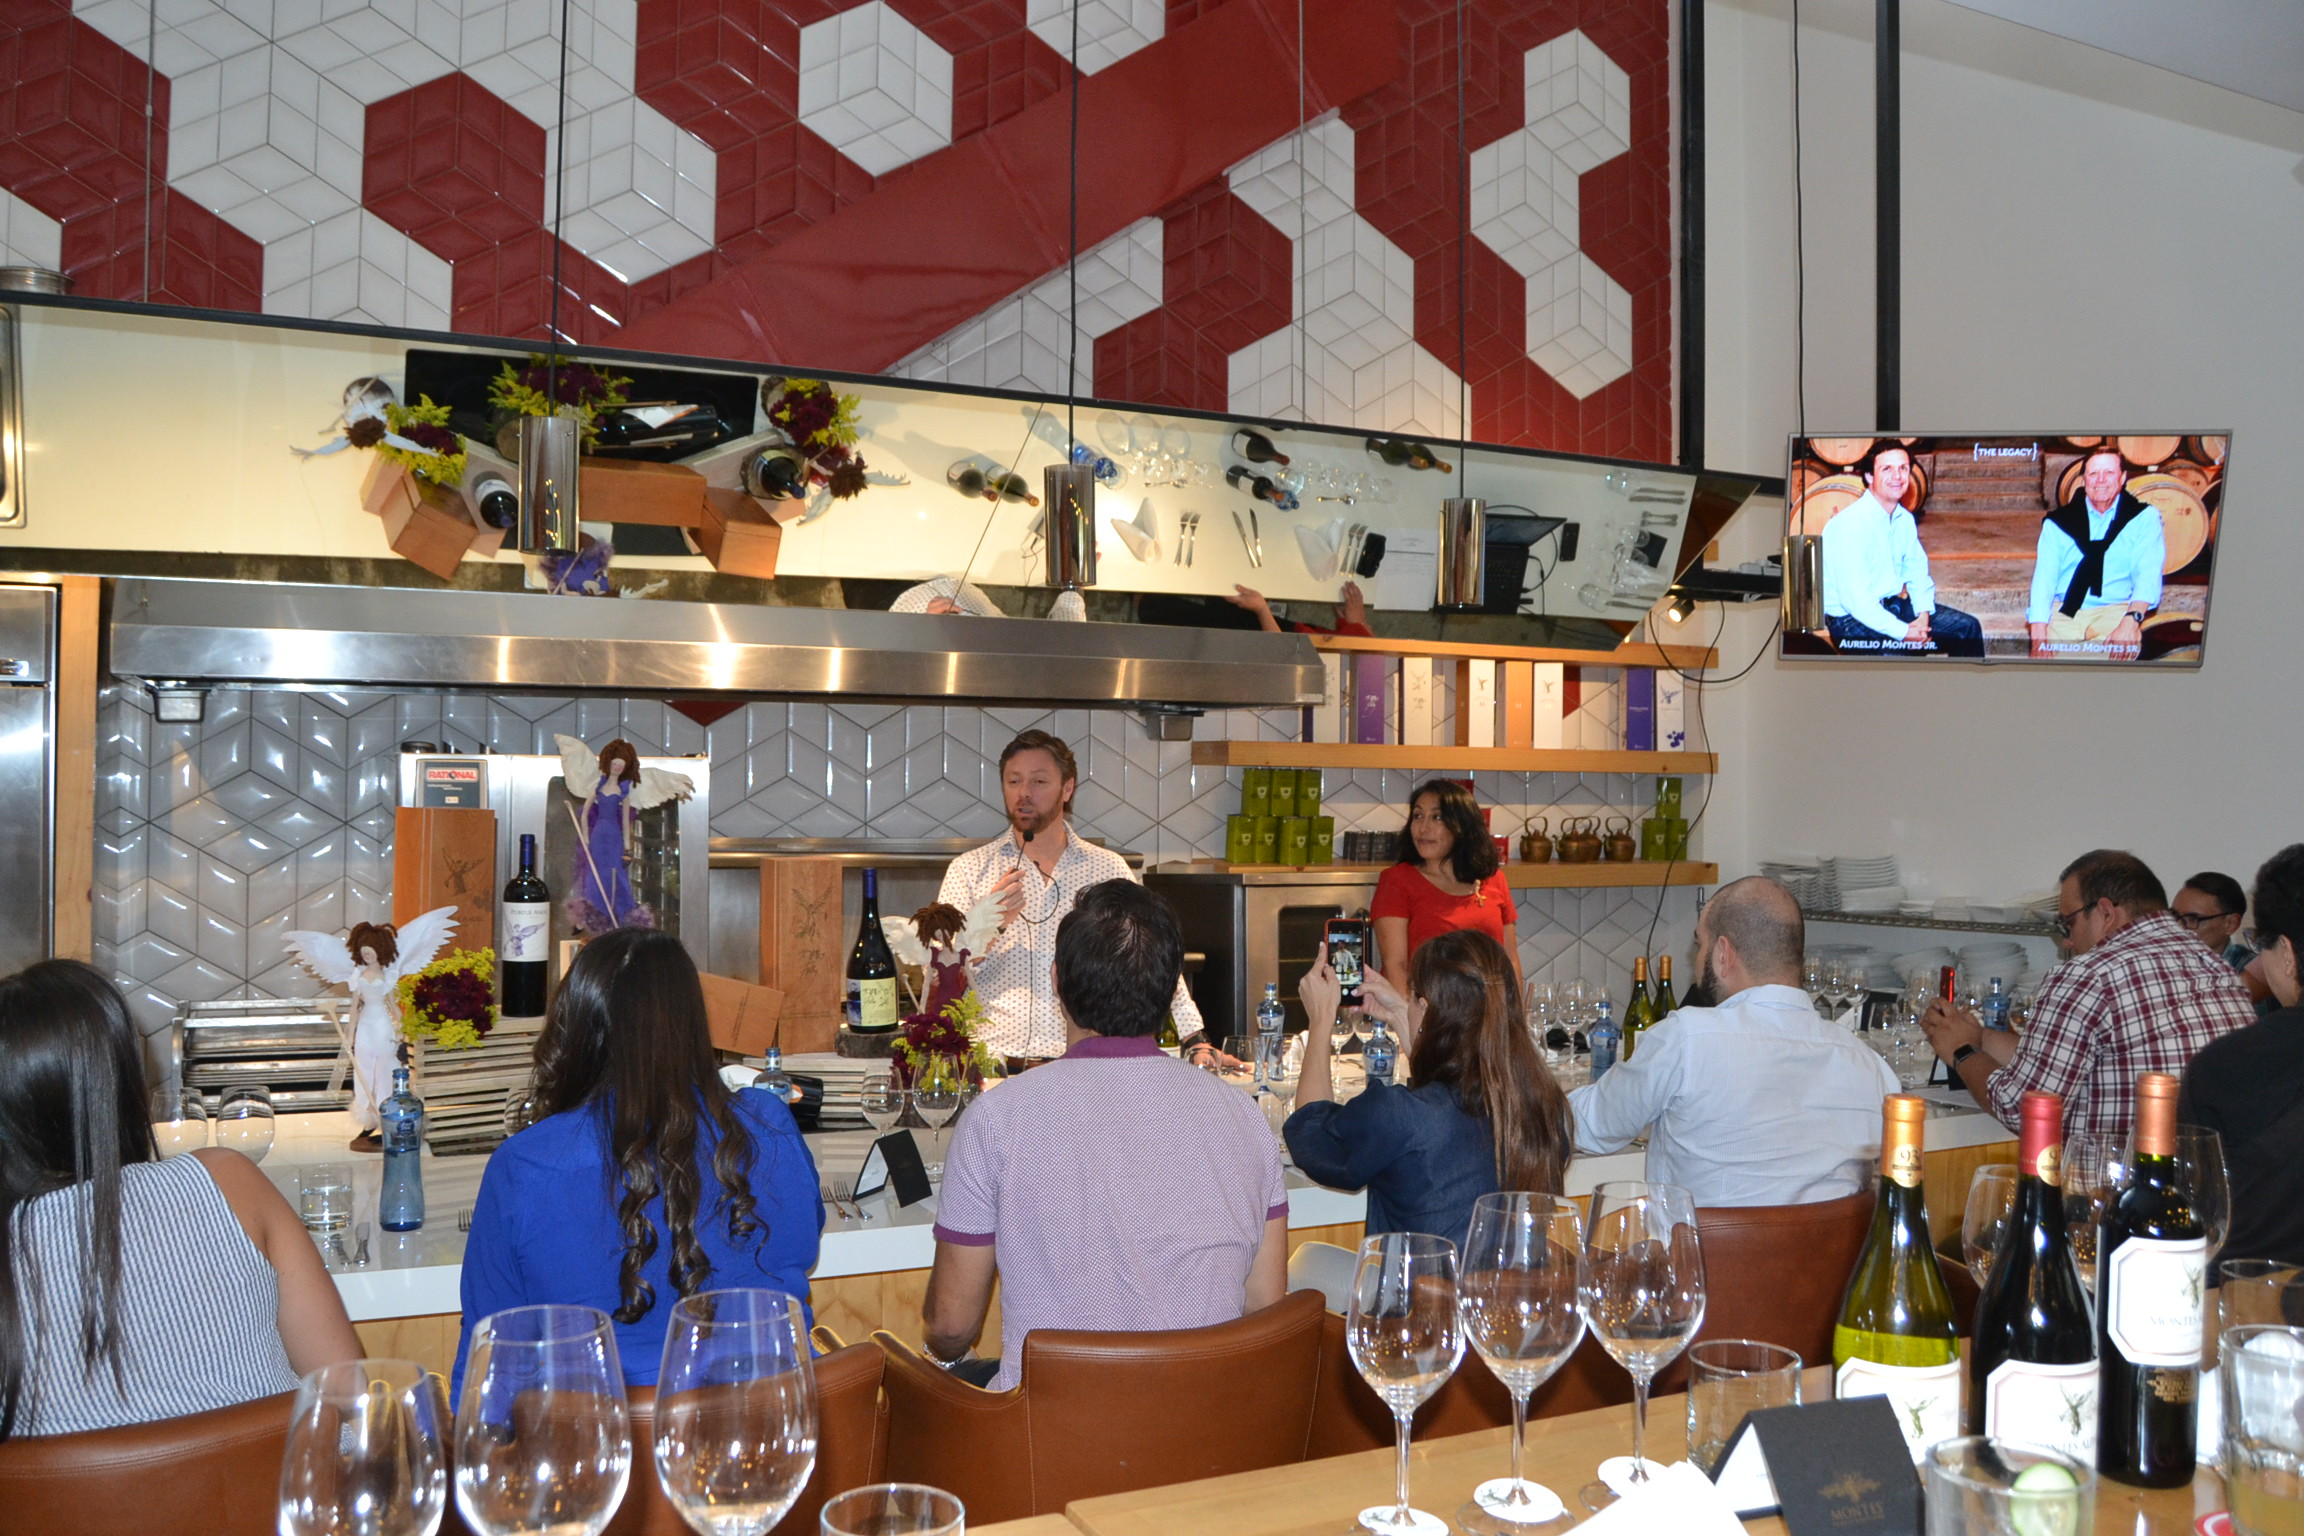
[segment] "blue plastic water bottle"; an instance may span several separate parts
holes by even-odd
[[[383,1148],[383,1168],[378,1221],[386,1231],[401,1232],[417,1230],[423,1225],[425,1211],[421,1169],[421,1155],[424,1106],[411,1092],[409,1069],[403,1066],[393,1069],[393,1092],[379,1107]]]

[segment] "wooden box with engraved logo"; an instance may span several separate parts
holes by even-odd
[[[842,930],[842,870],[835,859],[793,856],[764,858],[760,866],[759,941],[760,963],[759,984],[784,994],[779,1040],[786,1054],[833,1050],[843,1015],[846,947]]]
[[[497,886],[495,812],[485,808],[400,807],[396,813],[392,918],[399,925],[439,906],[454,905],[457,909],[451,948],[476,950],[493,946]]]

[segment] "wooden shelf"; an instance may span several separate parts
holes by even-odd
[[[1719,883],[1718,865],[1696,861],[1638,861],[1626,863],[1601,862],[1580,864],[1553,862],[1541,863],[1507,862],[1500,870],[1511,889],[1655,888],[1661,886],[1706,886]],[[1157,870],[1186,868],[1195,873],[1304,873],[1358,875],[1372,880],[1391,865],[1362,863],[1319,865],[1233,865],[1221,860],[1195,859],[1187,863],[1156,866]]]
[[[1192,743],[1192,762],[1207,766],[1261,766],[1302,768],[1439,770],[1516,772],[1702,775],[1717,772],[1717,754],[1694,752],[1650,752],[1572,749],[1498,748],[1386,744],[1380,745],[1216,740]]]
[[[1675,667],[1686,670],[1707,668],[1717,663],[1718,651],[1700,646],[1659,646],[1645,643],[1625,645],[1610,651],[1351,636],[1314,635],[1313,644],[1322,651],[1444,658],[1487,659],[1532,662],[1551,662],[1594,667]]]

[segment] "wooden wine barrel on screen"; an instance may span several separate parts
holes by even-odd
[[[2229,446],[2228,438],[2221,435],[2197,435],[2186,437],[2183,441],[2183,453],[2194,462],[2206,466],[2221,465]]]
[[[2198,463],[2182,460],[2169,462],[2164,472],[2183,482],[2205,502],[2208,493],[2215,480],[2213,471]]]
[[[1791,522],[1791,532],[1804,535],[1819,534],[1834,515],[1863,494],[1865,488],[1861,478],[1853,473],[1841,473],[1820,477],[1811,483],[1797,502]]]
[[[1910,479],[1902,503],[1907,509],[1916,513],[1924,508],[1932,479],[1929,468],[1916,456],[1911,463]]]
[[[2213,519],[2202,497],[2181,479],[2163,472],[2131,476],[2125,489],[2160,510],[2165,530],[2164,574],[2181,570],[2200,554],[2213,534]]]
[[[2139,467],[2156,468],[2175,456],[2183,441],[2179,436],[2127,436],[2114,439],[2115,446],[2129,464]]]
[[[1809,450],[1825,463],[1844,468],[1856,464],[1871,450],[1875,439],[1867,438],[1812,438],[1808,440]]]
[[[2145,661],[2172,660],[2198,660],[2202,653],[2204,621],[2196,616],[2176,614],[2158,616],[2143,625],[2139,643],[2139,659]]]
[[[2058,507],[2069,503],[2081,490],[2086,458],[2082,457],[2074,460],[2064,468],[2057,478],[2053,504]]]
[[[2062,440],[2074,449],[2084,452],[2103,444],[2106,440],[2100,436],[2066,436]]]

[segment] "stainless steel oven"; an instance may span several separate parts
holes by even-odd
[[[1298,981],[1312,963],[1330,917],[1363,915],[1374,893],[1378,872],[1323,869],[1232,872],[1177,866],[1146,871],[1144,883],[1168,897],[1181,921],[1186,949],[1206,956],[1191,988],[1212,1039],[1252,1031],[1254,1010],[1267,983],[1277,982],[1291,1032],[1303,1029],[1306,1020],[1296,993]],[[1369,965],[1381,964],[1371,939]]]

